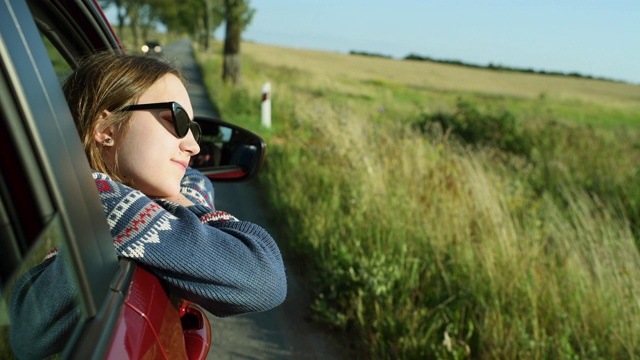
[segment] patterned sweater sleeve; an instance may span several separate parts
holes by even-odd
[[[195,204],[202,205],[212,210],[215,210],[214,203],[214,189],[211,181],[200,172],[198,170],[188,167],[184,177],[181,182],[181,193]]]
[[[268,310],[282,303],[286,295],[286,277],[280,252],[273,238],[262,228],[250,222],[239,221],[229,214],[213,209],[213,189],[207,178],[190,168],[183,182],[182,192],[198,205],[186,208],[165,200],[152,200],[140,192],[114,181],[104,174],[93,173],[111,232],[118,256],[128,257],[145,266],[168,285],[174,294],[199,304],[216,316],[227,316],[242,313]]]
[[[59,252],[56,247],[43,262],[25,272],[16,282],[13,288],[9,304],[10,328],[10,342],[13,350],[19,359],[41,359],[62,351],[71,335],[81,315],[81,309],[77,300],[78,290],[69,269],[71,268],[68,257],[62,247]]]

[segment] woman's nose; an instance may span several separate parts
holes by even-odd
[[[191,156],[198,154],[200,151],[200,147],[198,143],[199,142],[196,142],[192,132],[190,130],[187,135],[182,140],[180,144],[180,146],[181,150],[187,153]]]

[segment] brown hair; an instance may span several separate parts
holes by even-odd
[[[173,74],[184,82],[184,78],[177,69],[168,63],[153,57],[137,55],[129,55],[112,52],[101,52],[82,59],[76,69],[63,83],[63,90],[82,141],[86,155],[92,169],[106,174],[118,181],[123,181],[118,173],[117,164],[114,169],[109,168],[103,159],[100,144],[94,139],[93,134],[97,121],[104,110],[109,110],[111,114],[102,125],[106,127],[113,126],[125,133],[132,113],[119,111],[125,106],[136,102],[143,93],[158,80],[166,74]]]

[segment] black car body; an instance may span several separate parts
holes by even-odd
[[[162,53],[162,47],[158,41],[147,41],[141,48],[142,53],[144,54],[151,55],[153,54],[158,55]]]

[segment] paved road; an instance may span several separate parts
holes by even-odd
[[[212,346],[208,359],[342,359],[347,357],[334,339],[306,320],[308,305],[303,287],[304,282],[288,269],[288,296],[284,304],[273,310],[261,313],[244,315],[222,319],[211,316],[210,320],[212,328]],[[215,208],[226,211],[243,220],[251,221],[269,229],[265,208],[261,202],[256,184],[251,182],[236,184],[215,184]],[[175,62],[182,70],[189,82],[187,89],[196,115],[217,115],[215,107],[210,102],[199,71],[195,63],[189,40],[183,39],[166,47],[164,58]],[[287,239],[276,239],[280,244]]]

